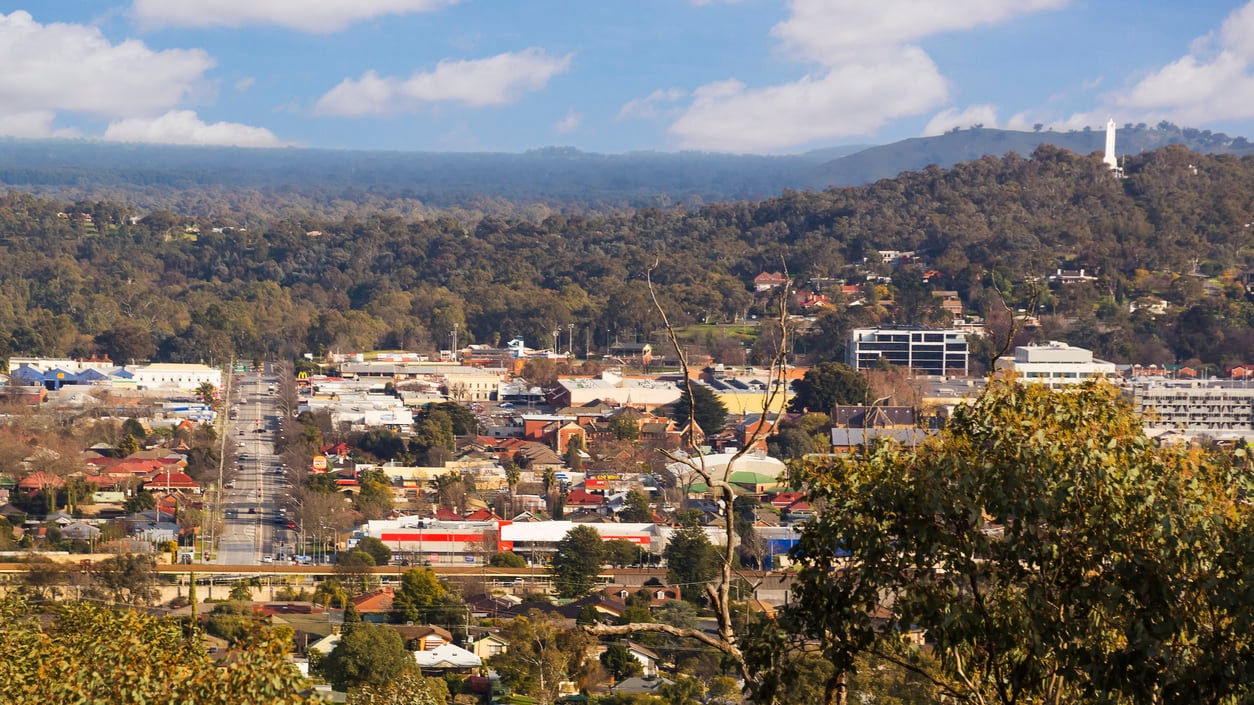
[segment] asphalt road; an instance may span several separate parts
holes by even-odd
[[[277,409],[274,395],[267,389],[277,381],[273,377],[254,372],[237,377],[232,403],[237,405],[237,418],[227,423],[228,441],[242,457],[233,488],[224,489],[223,503],[224,526],[214,563],[225,565],[258,565],[270,562],[281,549],[277,542],[290,542],[289,531],[274,524],[283,489],[281,476],[275,473],[279,461],[274,452],[274,441],[277,425]]]

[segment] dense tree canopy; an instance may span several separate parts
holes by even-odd
[[[301,694],[307,685],[286,657],[291,647],[291,630],[270,630],[259,627],[238,641],[231,661],[220,664],[211,659],[205,644],[194,629],[190,638],[181,622],[133,611],[114,611],[87,603],[76,603],[60,606],[51,622],[29,613],[21,602],[11,597],[0,600],[0,646],[6,655],[0,662],[0,701],[17,705],[79,702],[129,704],[161,702],[190,702],[209,705],[293,705],[311,702]]]
[[[339,642],[323,661],[321,667],[328,681],[339,690],[344,691],[363,685],[384,686],[405,673],[417,670],[417,665],[411,653],[405,649],[403,641],[397,632],[384,626],[360,622],[349,624],[347,620]]]
[[[796,280],[849,300],[831,287],[860,263],[893,283],[872,293],[900,297],[895,313],[876,302],[821,318],[797,340],[797,353],[837,360],[848,324],[934,320],[934,303],[918,285],[919,272],[879,265],[877,249],[926,252],[936,272],[927,285],[956,291],[966,311],[983,314],[999,308],[994,283],[1013,307],[1029,304],[1033,282],[1059,268],[1084,268],[1101,276],[1100,284],[1056,286],[1040,299],[1043,332],[1096,350],[1107,359],[1158,363],[1193,358],[1217,364],[1243,361],[1254,340],[1254,308],[1239,277],[1253,263],[1242,238],[1254,214],[1244,193],[1254,174],[1254,159],[1194,154],[1176,145],[1128,158],[1125,180],[1114,179],[1099,159],[1044,146],[1026,157],[984,158],[946,170],[931,168],[861,187],[787,193],[762,202],[714,204],[688,210],[645,209],[622,215],[460,219],[447,215],[411,219],[388,213],[330,219],[250,221],[248,229],[213,230],[222,223],[176,213],[154,213],[132,225],[130,208],[115,204],[66,204],[16,193],[0,196],[0,356],[110,353],[130,359],[149,355],[167,361],[220,361],[235,355],[399,347],[435,352],[456,324],[460,341],[490,343],[521,336],[534,347],[547,346],[553,331],[574,324],[575,347],[604,352],[613,340],[652,340],[660,321],[640,279],[664,250],[652,277],[661,302],[677,323],[726,322],[766,311],[747,286],[755,274],[785,265]],[[741,347],[731,338],[696,342],[736,365],[744,362]],[[1169,300],[1169,313],[1131,312],[1132,304],[1151,295]],[[97,215],[90,225],[56,216],[77,206]]]
[[[794,381],[792,387],[795,394],[789,403],[789,410],[795,412],[808,411],[830,415],[837,405],[854,405],[871,403],[866,377],[846,364],[834,362],[824,362],[812,367],[805,372],[802,378]]]
[[[551,564],[552,582],[559,595],[565,598],[576,598],[588,594],[595,584],[596,576],[600,572],[604,559],[603,541],[599,532],[590,525],[576,525],[558,542]]]
[[[789,656],[820,653],[833,668],[830,693],[841,691],[860,654],[873,653],[907,663],[913,658],[900,635],[915,630],[926,635],[937,661],[921,669],[952,697],[989,702],[1221,702],[1248,697],[1254,680],[1247,587],[1254,572],[1254,516],[1246,498],[1253,487],[1247,470],[1196,449],[1160,448],[1144,436],[1140,422],[1111,386],[1091,386],[1065,391],[997,381],[972,405],[960,408],[937,441],[913,450],[886,444],[860,455],[797,465],[791,479],[825,509],[805,524],[793,558],[802,566],[778,630],[753,649],[760,668],[787,674]],[[789,652],[787,633],[819,647]]]
[[[663,553],[668,567],[667,579],[669,584],[681,586],[685,598],[700,602],[705,600],[704,585],[712,580],[718,572],[720,557],[704,530],[698,523],[694,512],[689,512],[681,516],[681,525],[671,536]]]
[[[396,590],[390,617],[392,621],[402,623],[411,622],[417,624],[424,623],[442,625],[448,627],[461,624],[464,620],[464,606],[459,596],[448,589],[429,568],[411,568],[402,573],[400,586]]]
[[[686,426],[690,415],[703,432],[711,434],[721,431],[726,422],[728,412],[725,405],[707,386],[693,383],[690,395],[687,388],[682,389],[680,399],[674,404],[672,416],[681,427]]]

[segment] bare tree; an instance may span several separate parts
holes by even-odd
[[[720,568],[717,580],[704,586],[717,622],[717,634],[711,635],[701,630],[660,623],[635,623],[624,625],[584,625],[583,630],[594,635],[620,635],[644,632],[660,632],[679,637],[695,639],[716,649],[738,662],[746,682],[755,681],[755,676],[744,663],[741,646],[744,634],[738,634],[733,619],[733,583],[745,577],[736,570],[735,494],[734,487],[729,480],[738,463],[771,429],[771,424],[762,423],[757,425],[724,466],[710,466],[691,434],[685,437],[685,451],[659,450],[669,461],[686,466],[686,473],[700,478],[727,508],[720,522],[725,539],[720,555]],[[785,398],[788,342],[791,333],[787,305],[791,286],[782,286],[775,301],[776,315],[773,320],[773,351],[763,396],[764,413],[782,410]],[[688,357],[666,312],[660,303],[652,282],[650,268],[647,279],[650,296],[664,324],[668,340],[676,352],[684,377],[684,385],[688,398],[693,398],[693,383]],[[695,404],[689,404],[688,428],[695,428]]]

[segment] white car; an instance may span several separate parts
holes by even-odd
[[[268,556],[263,556],[261,560],[263,564],[264,563],[273,563],[275,559],[271,556],[267,555]]]

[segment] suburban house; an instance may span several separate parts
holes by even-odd
[[[756,276],[752,281],[754,291],[759,293],[771,290],[785,285],[789,283],[789,278],[780,272],[763,272]]]

